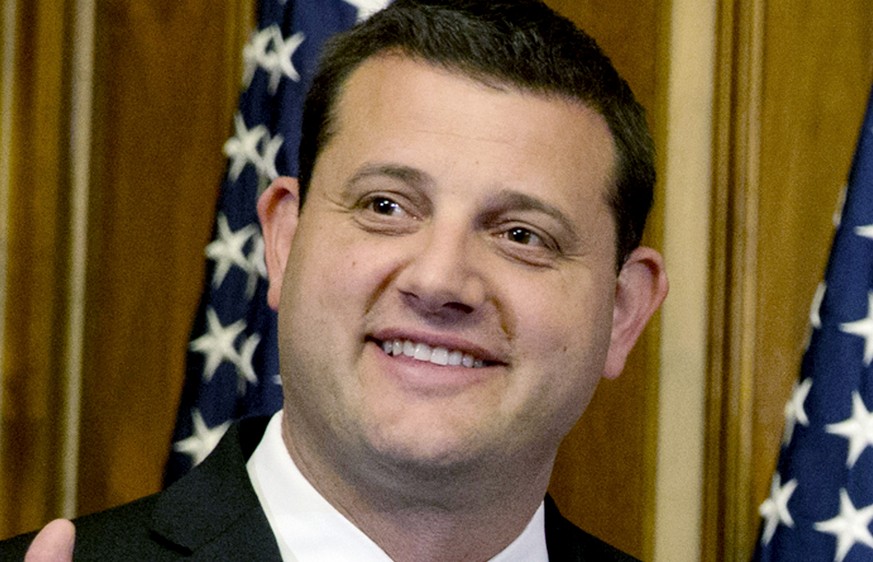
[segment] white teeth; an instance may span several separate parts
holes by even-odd
[[[429,361],[432,355],[432,349],[427,345],[422,343],[418,343],[415,347],[415,351],[414,358],[421,361]]]
[[[382,349],[387,355],[397,356],[401,355],[425,362],[429,362],[438,365],[463,366],[469,368],[484,368],[484,361],[471,355],[458,350],[452,350],[442,347],[431,348],[428,344],[414,342],[407,340],[390,340],[382,343]]]
[[[447,349],[440,347],[438,347],[433,350],[430,361],[435,364],[444,366],[448,364],[448,357],[449,353]]]
[[[456,350],[449,352],[448,357],[448,365],[457,366],[461,365],[463,354],[462,352]]]

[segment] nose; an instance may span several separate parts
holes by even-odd
[[[438,229],[434,225],[420,233],[421,245],[414,248],[414,252],[397,277],[397,286],[407,304],[422,315],[448,319],[466,316],[478,310],[486,300],[486,286],[475,250],[475,234],[458,229]]]

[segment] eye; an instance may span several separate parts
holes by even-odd
[[[504,237],[510,241],[519,244],[531,246],[545,246],[544,240],[537,234],[526,228],[520,227],[512,227],[504,233]]]
[[[373,198],[365,205],[377,214],[387,216],[400,216],[406,214],[404,209],[396,202],[386,197],[378,196]]]
[[[380,192],[366,194],[359,198],[352,209],[352,217],[359,227],[368,232],[387,235],[401,235],[414,231],[420,224],[418,209],[409,199],[402,194]]]

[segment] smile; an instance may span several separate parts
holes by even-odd
[[[395,339],[381,342],[381,347],[387,355],[396,357],[403,356],[419,361],[426,362],[442,366],[460,366],[468,368],[482,368],[488,363],[471,355],[458,350],[452,350],[442,347],[432,347],[426,344],[412,341]]]

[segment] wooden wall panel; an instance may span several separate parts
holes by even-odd
[[[63,282],[66,261],[67,205],[65,162],[68,156],[66,106],[69,95],[65,75],[69,31],[68,2],[19,2],[14,67],[15,94],[13,112],[8,224],[2,225],[7,244],[6,289],[6,329],[3,343],[2,416],[0,431],[0,537],[37,526],[60,507],[58,485],[60,460],[56,454],[62,440],[63,378],[58,376],[63,367],[63,342],[66,301]]]
[[[559,453],[550,489],[565,515],[584,528],[636,556],[651,560],[653,548],[653,526],[655,466],[654,450],[657,439],[657,367],[658,339],[655,319],[635,349],[622,376],[613,381],[603,381],[587,411],[565,441]],[[658,1],[547,0],[548,4],[573,20],[595,38],[630,84],[638,98],[648,111],[650,124],[654,127],[658,108],[658,66],[660,20],[667,3]],[[647,234],[647,243],[657,247],[662,218],[659,205],[653,212]]]
[[[181,386],[188,334],[202,285],[205,246],[210,234],[218,188],[224,171],[223,143],[229,135],[240,82],[242,47],[254,22],[251,0],[214,3],[208,0],[98,0],[97,5],[97,34],[91,215],[88,263],[87,307],[81,435],[79,511],[85,514],[159,490]]]
[[[710,416],[708,526],[705,536],[706,560],[749,560],[759,526],[758,506],[766,498],[781,442],[784,406],[796,378],[807,333],[809,307],[815,288],[822,277],[833,231],[832,215],[847,175],[873,74],[873,4],[868,0],[843,1],[838,9],[816,1],[765,1],[723,3],[720,97],[717,193],[714,271],[724,273],[713,285],[713,310],[723,309],[713,326],[712,338],[714,349],[712,407]]]

